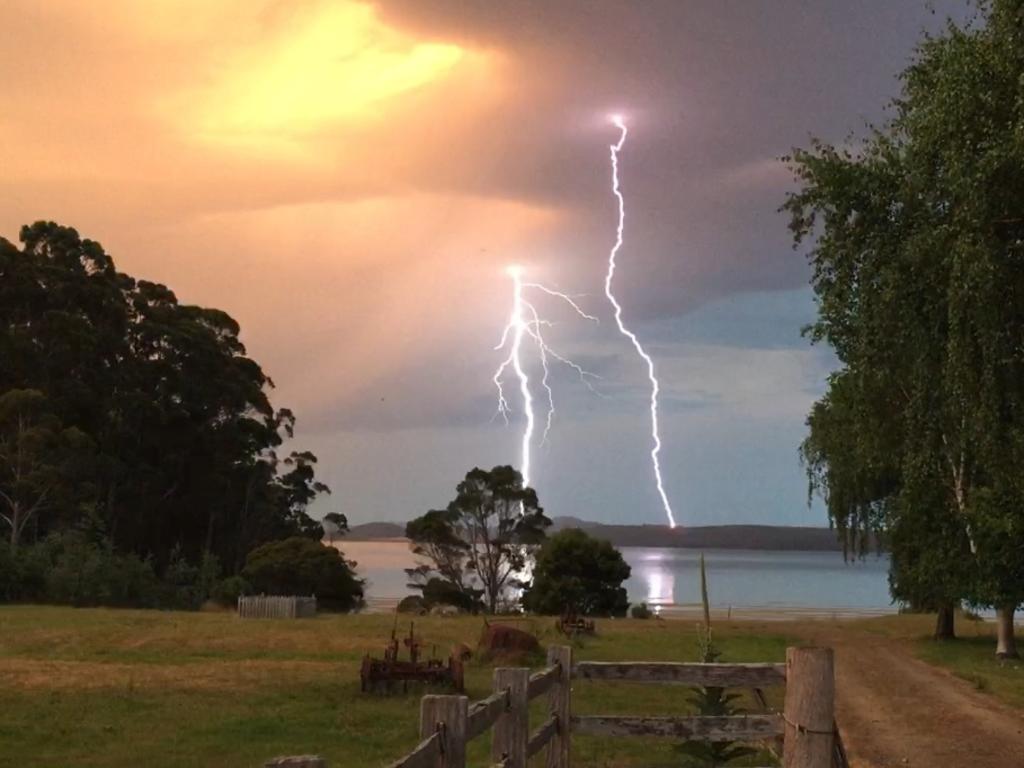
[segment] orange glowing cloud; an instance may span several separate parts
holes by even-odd
[[[329,130],[342,130],[355,124],[377,121],[392,114],[406,96],[461,74],[477,73],[489,66],[489,55],[442,41],[419,40],[382,24],[372,7],[358,2],[330,2],[306,7],[265,33],[231,50],[209,70],[208,83],[186,90],[165,102],[168,114],[172,114],[188,137],[233,148],[259,150],[300,148],[303,141]]]

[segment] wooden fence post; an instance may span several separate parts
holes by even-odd
[[[835,689],[833,652],[831,648],[806,647],[792,647],[787,649],[787,676],[784,707],[785,735],[783,755],[783,768],[830,768],[834,741],[834,695]]]
[[[528,688],[530,672],[529,668],[495,668],[493,678],[493,692],[508,690],[508,700],[506,711],[500,715],[494,725],[491,753],[492,763],[496,764],[507,758],[506,768],[526,768],[527,756],[527,743],[529,736]]]
[[[549,665],[559,665],[560,671],[557,680],[550,689],[549,696],[550,713],[557,718],[557,729],[549,744],[546,764],[547,768],[570,768],[570,714],[572,650],[569,646],[553,646],[548,648],[547,661]]]
[[[424,739],[439,731],[441,735],[441,756],[439,762],[440,768],[466,768],[466,750],[468,698],[464,696],[450,696],[428,695],[422,698],[420,716],[420,738]]]

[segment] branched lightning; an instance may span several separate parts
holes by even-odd
[[[498,391],[497,415],[501,415],[507,424],[511,408],[505,396],[502,379],[509,366],[515,372],[522,397],[526,423],[522,438],[520,466],[524,485],[530,485],[531,447],[536,423],[529,377],[523,364],[522,343],[525,336],[535,343],[542,371],[541,384],[545,391],[547,404],[541,446],[547,441],[555,412],[554,393],[549,380],[549,357],[573,369],[587,387],[594,391],[590,380],[600,378],[552,349],[545,340],[543,328],[551,326],[551,322],[541,318],[534,304],[525,298],[524,289],[535,289],[565,302],[581,317],[594,322],[599,320],[584,311],[572,296],[533,282],[522,282],[522,267],[513,265],[506,269],[513,281],[513,300],[510,318],[503,330],[500,342],[494,349],[499,350],[509,347],[508,355],[495,372],[493,379]]]
[[[609,254],[608,265],[604,286],[606,296],[613,307],[615,320],[620,333],[629,339],[637,353],[646,363],[648,376],[651,386],[650,410],[652,428],[651,432],[653,445],[650,453],[657,487],[670,527],[674,528],[676,524],[670,502],[664,489],[659,460],[661,445],[658,416],[658,398],[660,389],[653,360],[646,352],[635,334],[626,327],[622,319],[622,308],[616,299],[612,289],[612,282],[616,267],[616,257],[623,244],[623,236],[625,220],[625,209],[624,198],[620,188],[618,169],[618,155],[624,144],[629,131],[621,115],[615,115],[610,119],[621,132],[617,143],[610,145],[610,153],[612,173],[612,191],[617,201],[618,217],[615,242]]]

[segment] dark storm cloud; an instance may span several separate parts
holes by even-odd
[[[906,64],[923,28],[936,28],[948,13],[964,13],[961,2],[711,2],[578,0],[573,2],[468,3],[463,0],[390,0],[377,5],[383,19],[400,27],[507,53],[518,83],[500,118],[486,128],[487,137],[466,150],[476,155],[474,163],[461,163],[447,183],[476,191],[568,206],[581,211],[581,251],[564,257],[583,272],[606,246],[610,213],[606,144],[615,133],[600,117],[609,110],[621,109],[631,116],[631,138],[622,156],[622,178],[628,197],[628,235],[620,284],[621,295],[640,319],[680,314],[712,298],[740,291],[793,288],[806,282],[804,259],[791,251],[783,217],[776,213],[789,185],[789,174],[776,159],[813,134],[835,142],[884,117],[883,105],[898,92],[897,74]]]

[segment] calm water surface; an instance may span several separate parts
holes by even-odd
[[[711,604],[719,610],[766,612],[791,610],[813,612],[855,613],[883,613],[896,611],[889,598],[887,581],[888,559],[873,557],[848,564],[838,552],[776,552],[729,550],[705,550]],[[686,549],[625,547],[620,550],[633,571],[626,585],[631,603],[644,601],[667,610],[700,604],[699,551]],[[410,593],[403,570],[415,564],[405,541],[346,542],[338,541],[347,558],[357,561],[357,570],[368,582],[367,596],[371,605],[391,603]]]

